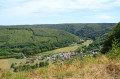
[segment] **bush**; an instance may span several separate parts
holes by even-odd
[[[111,59],[116,59],[120,58],[120,46],[119,48],[120,44],[119,42],[115,40],[112,45],[112,49],[108,52],[107,56]]]
[[[50,64],[47,62],[40,62],[39,64],[39,68],[40,67],[48,66]]]

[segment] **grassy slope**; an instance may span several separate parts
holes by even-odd
[[[95,58],[91,57],[85,57],[83,61],[79,60],[76,60],[71,63],[70,62],[67,64],[62,65],[62,66],[58,64],[58,65],[51,64],[47,67],[45,67],[29,71],[19,72],[15,73],[10,71],[8,72],[3,71],[5,70],[0,70],[1,73],[2,71],[0,78],[3,79],[113,79],[117,78],[118,79],[120,76],[120,72],[118,72],[120,69],[119,63],[120,64],[118,60],[111,60],[106,57],[107,56],[101,55]]]

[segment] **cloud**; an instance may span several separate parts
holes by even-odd
[[[97,14],[99,15],[95,15],[93,16],[99,19],[107,19],[105,20],[110,19],[115,19],[113,17],[108,15],[102,14]]]
[[[32,23],[37,23],[41,22],[47,23],[47,20],[50,24],[50,22],[54,23],[55,22],[59,23],[60,22],[80,22],[87,22],[100,21],[101,22],[105,21],[107,22],[111,20],[111,21],[116,19],[117,17],[117,21],[119,20],[118,15],[119,17],[120,0],[0,0],[0,22],[6,24],[6,23],[11,24],[13,24],[17,22],[21,24],[24,23],[29,23],[27,24],[34,22]],[[89,20],[90,19],[92,20]]]
[[[114,3],[115,5],[120,6],[120,0],[116,0]]]
[[[0,3],[1,4],[6,8],[0,11],[0,12],[4,14],[5,13],[7,13],[5,14],[9,16],[12,15],[10,16],[28,15],[30,14],[31,16],[35,16],[34,14],[38,12],[40,13],[44,13],[42,14],[47,13],[45,14],[53,13],[70,11],[84,9],[96,10],[96,11],[100,9],[104,9],[112,7],[112,3],[109,3],[110,0],[1,0]]]

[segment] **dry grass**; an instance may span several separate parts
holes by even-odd
[[[52,65],[54,64],[49,65],[49,67],[42,68],[35,70],[32,72],[31,73],[30,78],[32,79],[36,78],[34,79],[116,79],[120,78],[119,76],[120,72],[119,69],[120,71],[120,66],[115,64],[115,62],[119,62],[117,61],[111,61],[107,58],[105,56],[101,56],[97,58],[85,58],[83,62],[77,61],[77,60],[72,62],[71,64],[65,64],[61,66],[59,65]],[[111,69],[112,67],[112,71]]]
[[[61,65],[59,64],[51,64],[47,67],[44,67],[29,71],[20,72],[14,73],[16,72],[8,72],[11,73],[7,76],[3,77],[3,79],[7,79],[9,75],[9,79],[119,79],[120,77],[120,65],[119,60],[109,60],[106,56],[102,55],[96,58],[90,57],[83,58],[85,59],[83,61],[77,60],[75,60],[71,63]]]
[[[5,70],[11,69],[10,68],[10,66],[8,62],[8,59],[0,59],[0,69]]]

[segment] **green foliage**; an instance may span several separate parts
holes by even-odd
[[[23,53],[27,55],[30,55],[38,53],[47,51],[55,49],[60,47],[64,47],[69,45],[73,43],[78,41],[78,37],[74,35],[64,31],[52,29],[42,28],[16,28],[10,27],[12,28],[0,28],[0,58],[5,58],[3,57],[4,55],[6,59],[8,57],[6,56],[15,57],[19,58],[20,54],[17,53]]]
[[[11,68],[14,68],[15,64],[13,62],[11,65]]]
[[[52,29],[57,29],[66,31],[78,36],[82,38],[86,38],[84,39],[88,38],[87,39],[89,38],[94,40],[98,39],[95,37],[99,37],[105,34],[106,33],[108,33],[112,31],[112,27],[113,29],[116,24],[117,23],[87,23],[81,24],[83,23],[79,24],[63,24],[51,25],[53,24],[49,25],[36,25],[36,27],[40,27]],[[35,25],[31,26],[34,27],[35,27]]]
[[[113,42],[114,41],[116,41],[114,40],[118,41],[119,44],[120,42],[120,23],[118,23],[118,24],[114,30],[113,29],[112,34],[111,32],[108,38],[104,43],[104,45],[101,51],[103,54],[107,53],[108,51],[112,49],[113,45],[112,46]]]
[[[41,67],[44,67],[49,65],[49,63],[47,62],[40,62],[39,64],[37,63],[33,65],[27,64],[16,66],[12,65],[15,67],[11,67],[14,69],[14,72],[22,71],[34,69]]]
[[[112,44],[112,48],[107,54],[107,56],[111,59],[120,59],[120,43],[119,42],[115,40],[115,42],[114,40]]]
[[[40,62],[39,65],[39,67],[43,67],[49,65],[49,63],[47,62]]]
[[[89,38],[95,40],[95,43],[91,44],[89,48],[91,49],[95,47],[95,48],[99,48],[99,45],[102,45],[104,40],[107,38],[105,37],[105,39],[101,39],[101,38],[105,36],[102,36],[105,35],[106,37],[107,32],[108,34],[116,24],[114,23],[88,23],[84,24],[80,23],[82,24],[59,24],[53,25],[55,24],[39,25],[19,25],[2,27],[1,25],[0,30],[0,58],[7,58],[7,56],[11,57],[15,57],[19,58],[20,54],[13,54],[16,53],[23,53],[27,55],[30,55],[39,53],[52,50],[58,48],[67,46],[75,42],[79,44],[81,44],[81,43],[75,35],[76,35],[82,38],[87,39]],[[70,34],[71,32],[73,34]],[[70,33],[68,33],[69,31]],[[59,30],[56,30],[57,29]],[[62,31],[63,30],[65,31]],[[68,32],[65,32],[66,31]]]
[[[46,24],[42,25],[44,24],[40,25],[17,25],[11,26],[9,27],[10,26],[6,27],[8,26],[4,27],[5,26],[2,27],[1,25],[1,28],[6,28],[7,27],[7,28],[10,27],[8,28],[12,27],[17,28],[21,28],[21,27],[25,29],[26,28],[40,28],[38,27],[53,29],[63,30],[71,33],[78,36],[84,38],[88,38],[86,39],[90,38],[94,40],[97,39],[95,38],[105,34],[106,33],[107,33],[111,32],[114,27],[116,24],[117,23],[78,23],[76,24]]]

